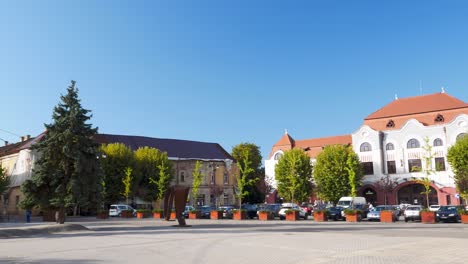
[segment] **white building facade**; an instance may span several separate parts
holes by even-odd
[[[416,181],[427,176],[431,181],[431,191],[429,199],[430,204],[438,204],[445,205],[461,203],[453,179],[453,173],[447,160],[447,153],[450,146],[454,145],[457,139],[468,133],[468,105],[462,101],[443,93],[399,99],[392,102],[365,118],[364,123],[360,128],[350,135],[318,139],[300,140],[295,141],[291,136],[285,135],[273,146],[271,154],[265,162],[265,168],[266,178],[273,182],[274,176],[274,170],[278,159],[284,151],[294,148],[302,148],[308,153],[313,163],[324,146],[332,144],[350,144],[358,155],[365,173],[359,192],[360,196],[365,196],[367,200],[375,204],[383,204],[386,195],[388,203],[395,204],[405,203],[416,204],[425,204],[425,195],[421,194],[423,186]],[[380,183],[387,176],[394,184],[394,188],[385,195]]]

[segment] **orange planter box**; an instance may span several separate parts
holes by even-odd
[[[200,212],[189,212],[189,219],[199,219],[200,217]]]
[[[466,224],[468,224],[468,214],[462,214],[461,217],[461,223]]]
[[[137,212],[136,214],[137,218],[141,219],[145,217],[145,214],[142,212]]]
[[[242,220],[247,218],[247,215],[245,211],[235,211],[233,214],[233,219],[236,220]]]
[[[176,219],[176,212],[174,211],[172,211],[170,215],[170,219]]]
[[[349,222],[360,222],[361,219],[360,218],[359,214],[357,213],[353,215],[346,215],[346,221]]]
[[[394,215],[393,217],[393,212],[391,211],[381,211],[380,214],[380,222],[384,222],[389,223],[395,222]]]
[[[286,220],[289,221],[295,221],[299,220],[299,212],[297,211],[292,211],[294,212],[288,213],[290,214],[286,213]]]
[[[314,212],[313,217],[314,215],[314,221],[317,222],[323,222],[328,220],[326,215],[325,212]]]
[[[162,213],[158,212],[154,212],[153,214],[153,218],[156,219],[161,219],[161,217]]]
[[[258,219],[262,221],[273,220],[273,217],[271,213],[267,212],[259,212]]]
[[[223,215],[222,211],[211,211],[210,214],[210,219],[216,219],[214,220],[222,219]]]
[[[422,211],[421,214],[421,222],[423,223],[430,224],[434,224],[435,222],[435,212],[426,211]]]

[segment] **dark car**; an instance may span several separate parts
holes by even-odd
[[[279,217],[279,212],[281,208],[281,204],[261,204],[257,206],[257,216],[260,211],[266,211],[270,213],[273,217]]]
[[[182,214],[183,214],[184,217],[187,218],[189,217],[189,212],[193,210],[195,210],[195,208],[193,206],[187,205],[186,204],[185,209]]]
[[[343,216],[342,215],[343,208],[338,206],[334,207],[331,207],[327,209],[328,211],[328,219],[331,219],[336,221],[339,220],[344,220]]]
[[[209,220],[210,216],[210,212],[215,209],[214,207],[206,205],[207,206],[202,206],[197,209],[200,211],[200,217],[203,218],[208,218]]]
[[[252,204],[243,204],[242,206],[241,204],[241,209],[246,211],[247,217],[251,219],[257,217],[257,206]]]
[[[461,206],[441,206],[436,212],[436,221],[451,222],[458,222],[461,218],[460,213],[459,215],[458,210],[460,210],[464,208]]]
[[[235,206],[227,205],[225,206],[220,206],[218,209],[223,211],[223,218],[232,219],[233,217],[233,210],[236,209]]]

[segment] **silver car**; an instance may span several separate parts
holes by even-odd
[[[398,220],[398,216],[399,210],[397,210],[394,206],[386,205],[388,206],[382,205],[381,206],[377,206],[370,211],[367,215],[368,222],[369,221],[380,221],[380,215],[381,211],[392,211],[394,216],[394,219]]]
[[[125,204],[114,204],[110,206],[109,212],[109,216],[121,216],[122,211],[127,210],[133,211],[132,212],[133,216],[134,215],[136,214],[136,210],[130,206]]]
[[[422,206],[418,205],[413,205],[407,207],[404,212],[404,218],[405,222],[408,222],[410,220],[414,221],[417,220],[421,220],[421,216],[420,215],[422,208]]]

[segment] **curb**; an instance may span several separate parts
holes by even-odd
[[[59,224],[55,225],[51,225],[35,227],[13,228],[0,229],[0,238],[17,238],[33,236],[38,235],[51,234],[64,232],[81,231],[89,231],[91,230],[81,225],[75,224],[64,224],[60,225]]]

